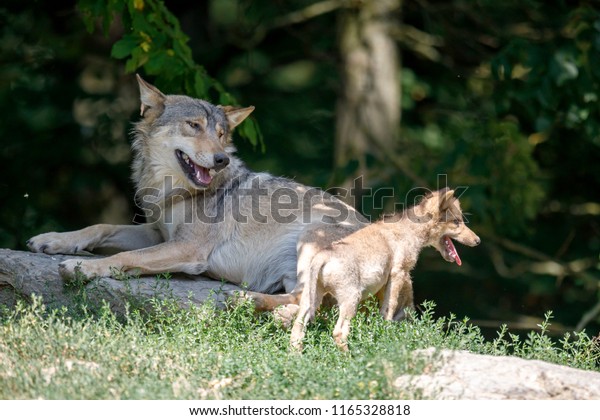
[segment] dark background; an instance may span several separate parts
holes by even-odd
[[[445,263],[433,249],[425,251],[414,274],[416,301],[435,300],[438,314],[452,312],[490,330],[508,322],[511,332],[537,328],[546,311],[554,311],[553,334],[583,328],[594,336],[600,329],[600,217],[600,127],[599,123],[600,41],[600,8],[596,2],[558,1],[403,1],[388,22],[398,53],[397,81],[401,87],[401,121],[388,146],[404,164],[391,166],[375,148],[348,159],[345,166],[336,165],[336,116],[347,87],[341,46],[342,18],[368,6],[371,1],[325,2],[303,0],[285,1],[214,0],[205,2],[168,1],[165,6],[180,21],[194,60],[240,104],[257,106],[252,118],[264,136],[236,136],[239,154],[251,168],[289,177],[306,184],[329,189],[363,170],[369,188],[394,188],[395,197],[384,202],[388,212],[414,187],[436,188],[438,174],[446,174],[449,185],[469,187],[461,199],[472,229],[482,237],[482,245],[473,249],[459,246],[463,267]],[[134,215],[133,186],[129,179],[131,121],[138,119],[138,95],[133,69],[168,93],[178,93],[168,66],[132,68],[111,48],[136,25],[134,13],[146,13],[151,2],[129,2],[129,19],[125,10],[103,29],[100,11],[89,33],[80,10],[95,10],[105,2],[84,0],[74,4],[9,0],[0,5],[0,205],[0,247],[24,249],[24,241],[36,233],[77,229],[97,222],[130,223]],[[333,9],[295,23],[282,19],[313,4],[334,4]],[[368,216],[377,217],[382,213],[365,199],[359,209]],[[206,96],[215,102],[224,97],[213,88]]]

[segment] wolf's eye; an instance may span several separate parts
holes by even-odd
[[[191,128],[195,130],[199,130],[201,127],[199,123],[197,122],[191,121],[187,121],[187,123]]]
[[[460,226],[461,220],[459,219],[454,219],[454,221],[453,221],[456,227]]]
[[[222,138],[224,134],[224,130],[223,129],[219,129],[217,132],[218,137],[221,138]]]

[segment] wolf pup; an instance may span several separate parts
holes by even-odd
[[[97,259],[67,259],[58,267],[63,278],[72,278],[78,272],[87,277],[108,276],[116,270],[144,275],[168,272],[179,272],[194,275],[204,274],[216,279],[224,279],[239,285],[246,284],[258,310],[270,310],[282,304],[297,304],[313,256],[323,248],[364,226],[367,222],[356,210],[325,192],[265,173],[251,172],[234,154],[236,149],[232,143],[232,131],[253,111],[254,107],[238,108],[211,104],[205,101],[181,95],[167,95],[137,76],[141,99],[141,120],[135,124],[133,148],[133,180],[137,187],[137,198],[145,212],[147,223],[138,225],[95,225],[73,232],[39,234],[26,243],[33,252],[76,254],[81,250],[109,252],[115,255]]]
[[[359,302],[372,294],[376,294],[380,302],[382,315],[386,320],[399,319],[405,315],[404,310],[413,306],[413,293],[410,272],[415,266],[421,249],[427,246],[434,246],[445,260],[461,265],[461,260],[452,241],[455,240],[471,247],[480,244],[480,239],[463,221],[459,200],[453,196],[454,191],[446,188],[429,194],[418,204],[400,214],[385,218],[350,235],[318,253],[313,259],[310,269],[310,278],[301,295],[300,306],[291,334],[291,347],[302,350],[302,341],[307,323],[311,321],[325,294],[333,295],[339,306],[339,317],[333,332],[333,336],[339,348],[346,351],[351,319],[355,316]]]

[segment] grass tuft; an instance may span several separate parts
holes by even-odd
[[[413,350],[431,347],[466,350],[482,354],[509,355],[539,359],[579,368],[600,370],[598,344],[584,333],[575,333],[555,342],[546,335],[552,313],[547,314],[539,332],[531,332],[524,340],[508,332],[504,325],[493,342],[485,341],[479,330],[466,319],[460,321],[454,316],[434,317],[434,303],[426,302],[420,315],[411,314],[413,321],[400,323],[386,322],[379,315],[374,301],[368,301],[353,321],[348,354],[339,353],[331,336],[337,316],[336,309],[321,311],[308,329],[303,354],[289,352],[289,332],[281,328],[271,314],[255,314],[249,303],[241,303],[226,311],[217,309],[213,303],[183,308],[173,300],[153,299],[143,305],[128,308],[125,318],[115,317],[107,303],[91,310],[88,303],[75,310],[71,308],[47,309],[37,297],[32,304],[21,302],[13,310],[4,309],[0,316],[0,399],[348,399],[388,399],[419,398],[410,391],[393,388],[393,381],[398,375],[421,373],[430,362],[416,360],[410,355]]]

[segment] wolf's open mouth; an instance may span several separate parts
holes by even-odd
[[[181,166],[184,172],[192,182],[201,187],[207,187],[212,180],[212,176],[210,174],[208,169],[197,164],[190,159],[189,156],[180,150],[176,150],[176,155]]]
[[[447,255],[452,258],[454,262],[456,262],[459,267],[462,263],[457,251],[450,237],[449,236],[445,236],[442,238]]]

